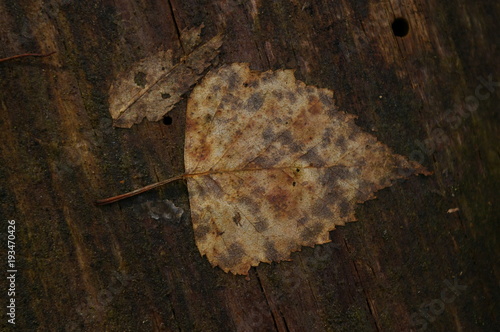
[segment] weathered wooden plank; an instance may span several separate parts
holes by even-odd
[[[493,330],[497,323],[498,299],[498,233],[500,168],[498,104],[499,86],[500,75],[498,23],[500,4],[488,1],[412,2],[340,1],[157,1],[146,3],[126,0],[86,2],[51,0],[47,1],[0,1],[1,58],[29,52],[56,54],[46,58],[25,58],[0,63],[0,207],[2,243],[7,244],[7,220],[16,219],[16,327],[21,330],[200,331],[306,331]],[[171,112],[172,124],[143,123],[128,130],[112,128],[107,103],[109,85],[119,71],[160,49],[179,48],[179,31],[204,23],[204,41],[223,29],[226,35],[219,63],[248,62],[256,70],[294,68],[298,78],[310,84],[333,89],[339,108],[359,116],[357,123],[401,154],[415,159],[434,171],[433,177],[415,177],[378,193],[378,199],[358,206],[358,221],[331,233],[332,243],[294,253],[292,261],[253,268],[249,280],[213,269],[197,251],[189,218],[189,204],[185,184],[180,182],[106,208],[92,205],[95,199],[124,192],[183,172],[184,100]],[[395,37],[390,24],[400,16],[409,22],[408,36]],[[181,218],[167,218],[162,215],[171,211],[166,198],[185,211]],[[10,326],[3,315],[2,329]],[[449,288],[456,282],[466,288]],[[478,106],[471,113],[466,106]],[[1,288],[8,289],[5,277]],[[458,212],[446,213],[457,206]]]

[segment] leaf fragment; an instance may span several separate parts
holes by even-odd
[[[110,113],[113,119],[113,125],[117,127],[129,128],[134,124],[139,124],[145,117],[150,121],[159,121],[181,100],[181,96],[187,92],[202,76],[204,72],[212,63],[219,52],[223,38],[222,34],[218,34],[206,43],[196,47],[199,42],[199,36],[202,26],[184,32],[181,38],[188,54],[175,64],[173,50],[161,51],[136,63],[127,71],[119,75],[110,87],[109,96]]]
[[[303,247],[330,242],[329,232],[338,226],[356,220],[354,213],[356,204],[375,198],[375,192],[392,184],[394,180],[414,174],[430,174],[423,166],[391,152],[390,148],[379,142],[374,136],[362,131],[354,122],[355,116],[341,111],[335,106],[332,91],[307,85],[295,79],[293,70],[268,71],[263,73],[251,71],[248,64],[233,63],[211,72],[192,90],[187,109],[185,151],[185,167],[195,239],[201,255],[205,255],[213,266],[218,266],[226,272],[246,275],[251,266],[266,262],[289,260],[291,252],[298,251]]]

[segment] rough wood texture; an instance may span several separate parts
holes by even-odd
[[[0,63],[0,202],[2,262],[6,262],[7,220],[16,219],[17,234],[16,325],[17,330],[154,331],[493,331],[498,324],[498,235],[500,170],[499,135],[499,83],[484,86],[488,80],[500,82],[498,19],[500,15],[500,2],[491,1],[294,1],[140,1],[1,0],[0,5],[0,58],[30,52],[55,54],[46,58],[24,58]],[[108,88],[115,75],[133,62],[166,48],[180,47],[179,32],[200,25],[205,24],[204,41],[225,29],[226,36],[219,63],[249,62],[253,70],[295,68],[298,80],[334,90],[338,107],[359,116],[357,123],[399,154],[411,157],[435,172],[432,177],[414,177],[378,193],[378,198],[357,207],[358,221],[330,233],[334,242],[292,254],[293,261],[252,268],[248,281],[214,268],[197,252],[189,216],[189,205],[185,183],[180,182],[109,207],[94,207],[93,200],[117,194],[182,173],[185,100],[171,112],[172,124],[144,122],[130,129],[113,129],[108,109]],[[395,37],[390,25],[397,16],[409,21],[409,34],[404,37]],[[165,198],[185,211],[178,219]],[[2,289],[7,289],[6,272],[2,272]],[[7,327],[7,316],[2,314],[1,328]],[[3,309],[8,302],[6,291],[2,296]],[[459,207],[459,212],[447,213],[448,209]]]

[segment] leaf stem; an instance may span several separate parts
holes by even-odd
[[[97,205],[104,205],[113,203],[123,199],[135,196],[142,193],[161,186],[171,182],[185,178],[185,174],[174,177],[155,183],[146,186],[132,191],[127,193],[100,200],[98,200],[94,203]]]

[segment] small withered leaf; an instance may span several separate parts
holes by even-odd
[[[330,242],[329,232],[338,226],[355,220],[354,212],[356,204],[375,198],[375,192],[392,184],[395,179],[404,178],[412,174],[429,174],[423,166],[391,152],[390,148],[380,142],[373,136],[361,130],[354,122],[355,116],[338,110],[334,104],[332,91],[309,86],[295,79],[292,69],[263,72],[252,72],[247,64],[234,63],[211,72],[193,89],[187,107],[185,150],[185,168],[190,200],[191,213],[196,243],[201,254],[205,255],[213,266],[218,266],[226,272],[246,275],[251,267],[263,262],[289,260],[291,252],[299,250],[301,246],[310,246]]]
[[[134,124],[139,124],[145,117],[150,121],[159,121],[181,100],[181,96],[187,92],[202,76],[204,71],[210,66],[217,55],[222,44],[222,35],[220,34],[214,37],[206,43],[198,46],[200,39],[201,26],[185,31],[181,34],[182,46],[186,54],[179,62],[174,62],[173,50],[161,51],[136,63],[126,71],[118,75],[110,87],[109,96],[109,103],[110,113],[113,119],[113,125],[117,127],[129,128]]]

